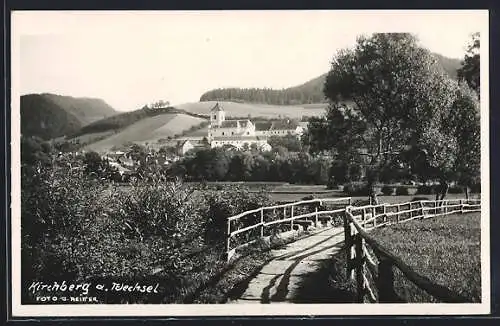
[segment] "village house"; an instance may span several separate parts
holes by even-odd
[[[195,148],[195,146],[192,141],[188,140],[171,140],[162,143],[162,147],[165,147],[170,149],[169,153],[173,154],[176,156],[182,156],[186,154],[189,151]]]
[[[286,120],[256,122],[256,129],[255,134],[258,136],[280,136],[293,135],[299,137],[303,135],[304,129],[297,121],[288,119]]]

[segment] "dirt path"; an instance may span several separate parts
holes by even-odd
[[[262,268],[256,276],[249,281],[246,290],[236,299],[227,303],[291,303],[300,301],[299,296],[301,286],[310,275],[318,270],[321,264],[330,259],[332,255],[338,252],[342,248],[344,237],[343,232],[343,228],[328,228],[308,237],[292,243],[283,248],[272,250],[272,260]]]

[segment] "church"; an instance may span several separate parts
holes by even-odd
[[[227,145],[234,146],[235,148],[242,149],[246,143],[249,147],[254,143],[261,151],[267,151],[271,150],[271,146],[267,143],[267,137],[256,135],[256,126],[249,120],[225,120],[225,112],[219,103],[217,103],[210,111],[210,124],[208,130],[208,136],[207,138],[212,148]]]
[[[208,135],[207,139],[212,148],[227,145],[233,146],[241,150],[247,144],[248,146],[255,144],[260,150],[265,151],[271,150],[271,146],[267,142],[268,137],[275,136],[284,137],[282,136],[292,135],[300,138],[304,131],[304,127],[299,122],[289,119],[273,121],[259,121],[254,123],[248,119],[242,120],[226,120],[224,111],[221,105],[217,102],[210,112],[210,124],[208,130]]]

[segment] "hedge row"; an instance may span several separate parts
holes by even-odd
[[[374,187],[377,192],[387,196],[393,195],[400,196],[412,195],[416,194],[421,195],[427,195],[436,194],[438,190],[439,185],[434,185],[430,186],[426,185],[417,186],[415,192],[415,187],[411,186],[406,186],[402,185],[398,186],[386,185],[381,186],[383,187],[378,186]],[[347,195],[354,196],[368,196],[369,192],[368,186],[366,183],[356,182],[352,182],[344,185],[344,191]],[[464,193],[464,187],[460,186],[450,186],[447,193],[456,194]],[[481,189],[480,188],[480,184],[477,184],[470,187],[470,191],[473,193],[479,193]]]

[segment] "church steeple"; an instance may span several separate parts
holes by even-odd
[[[212,127],[220,127],[223,121],[225,121],[225,113],[221,106],[218,102],[217,102],[215,106],[210,110],[210,122]]]

